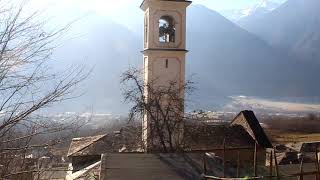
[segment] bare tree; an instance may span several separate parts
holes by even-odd
[[[194,90],[193,82],[189,81],[183,84],[173,81],[164,86],[156,86],[157,82],[157,78],[151,82],[147,83],[143,82],[141,70],[132,68],[123,73],[121,81],[123,88],[123,93],[125,101],[132,104],[132,108],[130,110],[130,121],[136,118],[141,119],[145,119],[144,115],[149,116],[148,128],[147,139],[149,140],[148,144],[152,144],[150,148],[149,146],[147,150],[167,152],[173,152],[181,150],[179,144],[182,144],[177,136],[183,137],[183,129],[185,116],[184,115],[184,100],[185,102],[184,93],[189,94]],[[141,130],[145,132],[145,129]]]
[[[30,15],[26,15],[23,10],[23,5],[17,8],[7,6],[0,1],[0,107],[0,179],[5,178],[9,179],[10,176],[23,173],[30,170],[30,158],[25,158],[30,154],[34,154],[34,151],[46,150],[59,143],[67,136],[71,133],[78,124],[77,119],[63,122],[54,121],[45,117],[40,115],[40,111],[64,100],[75,97],[72,93],[80,82],[84,80],[88,74],[83,67],[79,66],[69,68],[62,72],[55,72],[50,67],[51,54],[55,47],[55,42],[65,33],[69,26],[60,29],[55,31],[46,31],[44,27],[46,23],[37,21],[38,13],[36,12]],[[44,141],[35,141],[40,135],[52,135]]]

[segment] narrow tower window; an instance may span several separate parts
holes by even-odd
[[[148,19],[146,15],[145,20],[145,28],[144,39],[146,44],[148,41],[147,37],[148,39]]]
[[[166,59],[166,62],[165,67],[168,68],[168,59]]]
[[[168,16],[162,16],[159,21],[159,41],[164,43],[175,42],[175,30],[176,32],[174,20],[172,17]]]

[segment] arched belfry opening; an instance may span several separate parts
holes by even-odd
[[[165,15],[166,16],[162,16],[159,20],[159,42],[166,43],[170,43],[170,42],[174,43],[175,41],[176,28],[175,27],[175,22],[173,18],[171,16]]]

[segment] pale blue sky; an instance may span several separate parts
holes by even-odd
[[[131,8],[135,8],[139,7],[139,6],[142,1],[143,0],[87,0],[30,0],[35,6],[36,7],[40,7],[47,6],[48,4],[52,5],[53,4],[61,6],[80,6],[84,8],[88,8],[90,9],[94,8],[95,10],[102,11],[102,10],[107,11],[114,12],[124,8],[125,9],[129,7]],[[217,10],[240,9],[249,7],[263,0],[193,0],[194,5],[195,4],[202,4],[212,9]],[[268,1],[282,2],[286,0],[284,0],[270,0]]]
[[[221,10],[240,9],[247,8],[256,4],[262,1],[263,0],[195,0],[192,2],[205,5],[210,8],[218,11]],[[285,1],[286,0],[270,0],[274,2],[279,2],[281,3]]]
[[[218,11],[220,10],[239,9],[247,8],[256,4],[262,1],[263,0],[196,0],[193,2],[203,4],[210,8]],[[287,0],[268,0],[270,1],[282,3],[286,1]]]
[[[260,1],[258,0],[195,0],[194,3],[197,3],[205,5],[210,8],[216,10],[224,10],[235,9],[239,9],[246,8],[253,5],[258,2]]]
[[[61,20],[66,20],[75,18],[80,17],[84,14],[93,13],[101,15],[112,20],[117,23],[122,24],[130,28],[134,26],[138,22],[142,21],[143,12],[140,10],[139,6],[143,0],[29,0],[30,9],[33,10],[46,9],[45,12],[50,14],[50,17],[56,17]],[[193,0],[193,4],[201,4],[206,6],[211,9],[218,11],[234,9],[242,9],[250,7],[264,0]],[[282,2],[286,0],[270,0],[273,1]],[[25,1],[23,0],[14,0],[17,1]]]

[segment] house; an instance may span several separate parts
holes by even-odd
[[[267,160],[266,165],[270,167],[270,155],[272,150],[272,155],[276,154],[276,156],[279,172],[281,174],[295,174],[300,173],[302,168],[306,175],[302,178],[306,180],[311,180],[315,179],[315,175],[309,172],[314,172],[318,171],[318,167],[316,161],[316,147],[318,146],[318,142],[310,142],[306,143],[302,142],[297,142],[299,143],[290,143],[283,145],[279,145],[275,146],[275,148],[271,150],[271,149],[267,151]],[[275,166],[274,156],[273,158],[272,164],[274,168]],[[302,162],[303,159],[303,166],[301,166]]]
[[[257,143],[257,159],[260,164],[264,164],[266,160],[266,152],[268,148],[272,148],[272,145],[270,141],[264,131],[255,115],[253,111],[242,111],[236,116],[230,124],[224,125],[205,125],[197,124],[199,125],[191,124],[185,128],[185,136],[187,144],[186,146],[188,150],[193,151],[198,151],[200,150],[214,153],[216,156],[223,157],[225,153],[225,155],[229,161],[237,161],[239,155],[240,157],[240,161],[245,162],[252,163],[254,155],[255,145]],[[224,152],[224,146],[226,147],[227,151]]]
[[[273,147],[272,144],[264,131],[260,123],[256,117],[253,111],[251,111],[245,110],[247,111],[243,111],[238,114],[231,123],[231,126],[239,126],[243,127],[246,131],[255,141],[261,148],[271,148]]]
[[[72,172],[75,172],[81,170],[81,169],[90,165],[98,161],[100,161],[101,157],[101,155],[104,151],[105,146],[106,147],[110,147],[107,145],[111,145],[106,143],[107,135],[105,134],[106,135],[101,135],[89,137],[74,138],[71,143],[70,146],[67,157],[68,156],[70,158],[71,162],[71,168]]]
[[[101,155],[107,153],[130,152],[140,152],[142,148],[138,145],[141,143],[141,135],[139,136],[142,133],[136,127],[128,126],[124,127],[119,131],[108,134],[93,136],[85,137],[73,138],[70,145],[67,156],[69,158],[70,162],[66,179],[81,179],[81,177],[87,177],[83,179],[91,179],[86,176],[95,177],[98,173],[101,161]]]
[[[277,161],[279,165],[281,165],[300,164],[303,156],[303,159],[304,163],[314,163],[317,159],[316,155],[317,156],[319,161],[320,157],[320,142],[298,142],[294,143],[290,143],[283,145],[279,145],[275,146],[274,152],[277,154]],[[267,151],[267,166],[270,166],[270,161],[269,163],[271,149]]]
[[[204,168],[204,161],[208,170],[207,173],[220,177],[224,176],[222,159],[224,156],[228,168],[224,174],[235,177],[236,167],[232,162],[236,162],[239,157],[243,168],[244,167],[252,166],[255,146],[257,146],[257,159],[259,164],[264,166],[266,158],[266,149],[273,147],[261,126],[259,122],[252,111],[241,111],[229,125],[222,126],[198,124],[190,123],[186,125],[184,134],[185,142],[185,153],[168,153],[164,154],[150,153],[108,153],[103,155],[101,161],[100,180],[119,179],[130,179],[134,180],[155,179],[163,180],[167,179],[188,180],[199,179],[203,178]],[[226,150],[224,152],[224,146]]]
[[[141,149],[139,149],[139,141],[141,138],[141,131],[137,130],[142,128],[127,127],[116,133],[89,137],[75,138],[71,142],[68,156],[71,161],[67,179],[81,179],[81,177],[87,177],[83,179],[91,179],[86,176],[98,176],[103,179],[111,176],[115,178],[125,177],[129,177],[135,174],[141,178],[142,169],[145,169],[144,173],[155,176],[161,172],[177,179],[181,176],[200,177],[203,172],[198,164],[203,164],[203,159],[204,153],[208,160],[208,165],[214,165],[213,169],[215,169],[213,173],[221,175],[222,157],[232,166],[232,162],[236,162],[240,156],[241,163],[252,166],[252,162],[254,155],[255,147],[257,143],[257,159],[260,164],[265,164],[266,156],[266,149],[272,147],[271,143],[261,127],[257,119],[252,111],[243,111],[228,125],[208,125],[202,124],[186,123],[184,134],[185,140],[185,152],[181,153],[162,154],[158,153],[141,153]],[[179,172],[191,167],[189,163],[193,164],[194,171],[189,170],[191,174],[183,175]],[[126,173],[121,173],[120,168],[126,169]],[[180,167],[173,167],[178,164]]]
[[[320,149],[320,142],[318,141],[312,141],[310,142],[304,142],[288,144],[287,146],[293,150],[294,151],[295,151],[306,154],[311,153],[315,153],[317,150],[319,153]]]
[[[68,170],[66,177],[67,180],[71,180],[80,179],[89,175],[92,175],[92,179],[97,174],[93,173],[96,168],[100,167],[101,155],[111,149],[106,147],[113,147],[113,145],[108,138],[108,134],[103,134],[105,135],[100,135],[88,137],[73,138],[67,155],[71,161]]]

